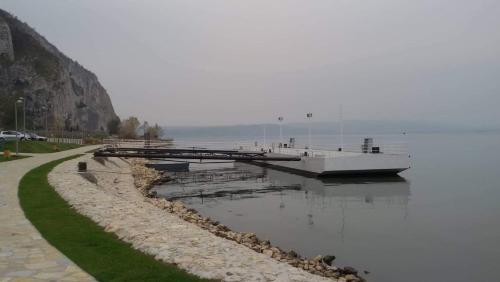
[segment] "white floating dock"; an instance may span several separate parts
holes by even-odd
[[[406,146],[399,145],[373,146],[373,141],[368,137],[363,145],[358,145],[357,150],[352,146],[348,149],[344,148],[343,151],[289,148],[267,148],[255,146],[243,148],[246,150],[267,151],[269,156],[301,156],[301,161],[254,161],[252,162],[259,165],[270,166],[276,168],[298,173],[320,176],[333,175],[381,175],[396,174],[401,172],[410,168],[410,158]]]

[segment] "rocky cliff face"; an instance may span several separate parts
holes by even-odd
[[[30,129],[38,129],[45,128],[46,119],[49,128],[56,129],[98,131],[107,131],[109,122],[117,118],[110,99],[107,93],[94,74],[66,56],[33,29],[8,13],[0,9],[0,128],[9,128],[13,125],[14,113],[14,102],[20,97],[24,97],[26,102],[26,127]]]

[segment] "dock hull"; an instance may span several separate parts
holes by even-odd
[[[189,163],[187,162],[177,162],[171,163],[161,162],[159,163],[148,163],[147,162],[146,167],[155,169],[156,170],[160,171],[181,172],[185,172],[189,171]]]
[[[405,155],[361,154],[339,154],[339,156],[322,158],[323,157],[303,157],[301,161],[289,162],[253,161],[252,163],[258,165],[309,176],[357,176],[361,175],[372,176],[378,176],[395,175],[409,168],[409,157]]]

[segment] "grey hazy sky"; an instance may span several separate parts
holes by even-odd
[[[479,125],[500,125],[500,0],[349,0],[281,1],[257,0],[245,1],[223,0],[134,1],[128,0],[0,0],[0,6],[28,23],[65,53],[95,73],[109,93],[118,114],[122,117],[132,115],[165,125],[205,125],[274,122],[278,115],[283,115],[287,121],[303,121],[307,111],[313,112],[315,121],[337,121],[339,104],[343,104],[345,119],[384,119],[433,121]]]

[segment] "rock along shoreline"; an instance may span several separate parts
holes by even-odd
[[[186,207],[181,201],[169,201],[164,198],[157,197],[156,193],[150,191],[154,186],[169,181],[169,177],[163,175],[159,172],[151,168],[146,168],[144,160],[132,160],[131,167],[135,185],[142,194],[153,204],[158,207],[206,230],[219,237],[234,241],[256,252],[261,253],[280,262],[287,263],[292,266],[306,271],[312,274],[330,278],[339,279],[339,281],[355,282],[366,281],[364,278],[359,276],[358,272],[355,268],[347,266],[342,268],[334,265],[335,256],[328,255],[324,256],[319,255],[310,259],[301,256],[292,250],[287,252],[275,246],[272,246],[269,240],[261,240],[253,233],[236,232],[231,230],[226,226],[208,217],[204,217],[194,209]]]

